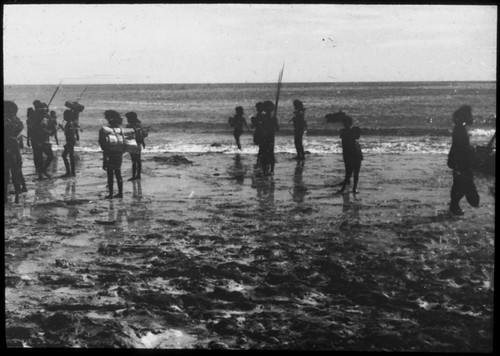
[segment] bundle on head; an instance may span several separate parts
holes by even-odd
[[[8,117],[9,118],[13,117],[17,115],[18,109],[17,105],[12,101],[5,101],[4,99],[4,117]]]
[[[332,123],[343,123],[344,119],[345,119],[346,115],[344,112],[340,111],[339,112],[331,114],[327,114],[325,117],[326,121]]]
[[[463,105],[453,113],[453,123],[459,125],[460,125],[464,123],[470,123],[472,120],[472,110],[471,106],[467,105]]]

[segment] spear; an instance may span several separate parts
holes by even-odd
[[[47,105],[49,107],[58,90],[62,83],[62,80],[57,87],[50,100]]]
[[[284,64],[283,62],[283,66],[279,75],[277,90],[275,105],[275,109],[274,112],[273,117],[276,117],[278,110],[278,106],[280,94],[281,87],[282,83],[282,79],[284,68]]]
[[[82,97],[85,92],[86,91],[88,87],[86,87],[82,92],[78,98],[77,98],[75,102],[77,103]]]

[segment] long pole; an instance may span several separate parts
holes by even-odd
[[[89,87],[86,87],[82,92],[75,102],[78,102],[80,100],[87,89]]]
[[[278,80],[277,92],[276,97],[275,104],[275,108],[274,112],[273,117],[276,117],[278,110],[278,106],[280,94],[280,92],[282,84],[282,78],[285,64],[283,62],[283,66],[280,72]]]
[[[50,105],[58,90],[62,83],[62,80],[57,87],[50,100],[47,105],[47,106],[51,106]]]

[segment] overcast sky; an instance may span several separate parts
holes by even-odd
[[[162,4],[126,5],[4,5],[3,51],[4,84],[56,84],[62,80],[64,84],[139,83],[209,83],[276,82],[281,66],[285,62],[284,82],[299,82],[496,80],[496,58],[497,10],[495,6],[407,5],[338,5],[186,4],[180,5]]]

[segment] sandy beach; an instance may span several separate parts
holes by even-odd
[[[345,171],[341,155],[308,155],[303,167],[288,154],[278,154],[274,178],[256,177],[254,173],[255,155],[144,153],[142,181],[127,182],[132,170],[128,155],[123,159],[124,199],[106,200],[106,173],[101,168],[101,154],[78,152],[77,178],[36,181],[29,155],[25,155],[24,171],[28,188],[18,204],[5,204],[5,282],[6,337],[8,347],[73,347],[283,349],[382,351],[492,352],[493,335],[493,282],[495,215],[495,177],[477,175],[475,180],[481,199],[480,208],[472,208],[463,200],[464,217],[452,217],[447,213],[452,176],[443,154],[365,154],[360,177],[359,194],[334,195]],[[65,172],[59,150],[53,173],[55,177]]]

